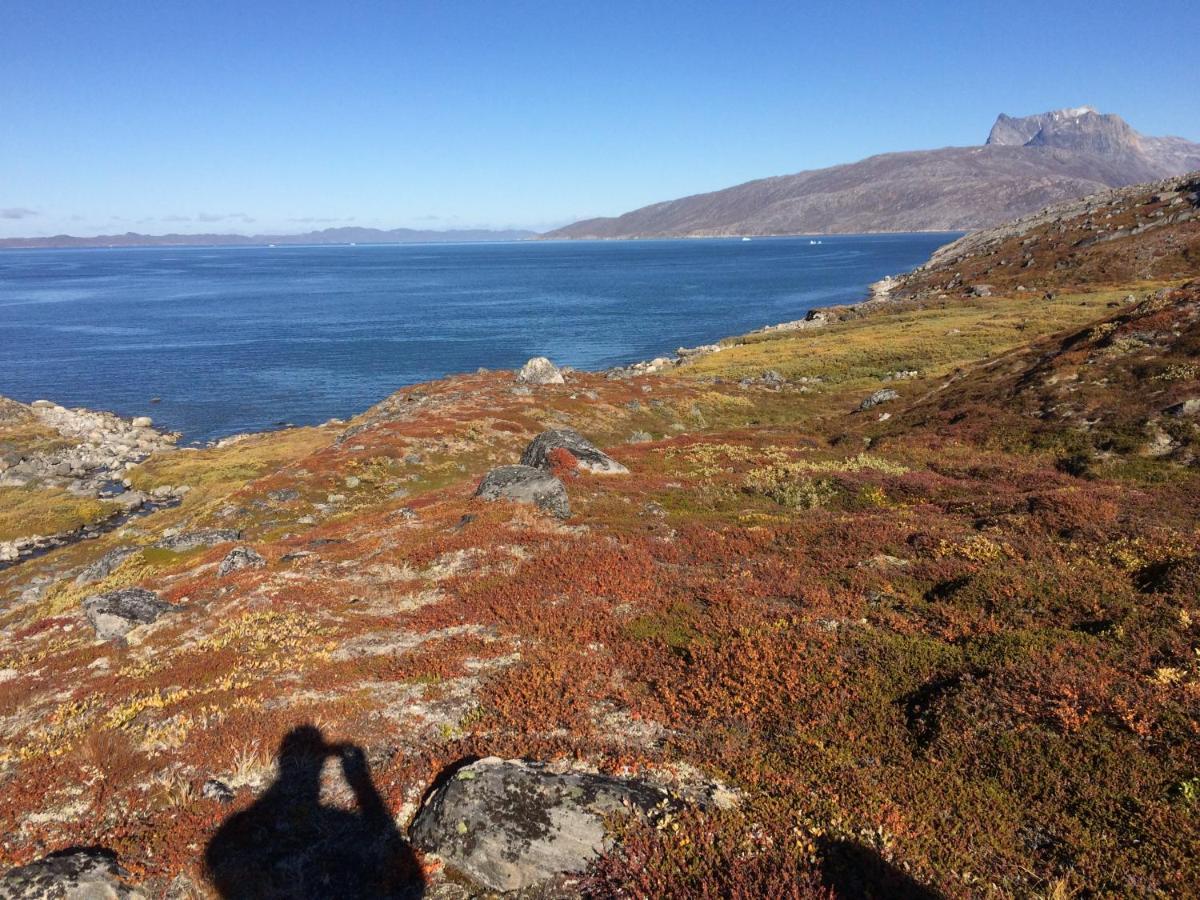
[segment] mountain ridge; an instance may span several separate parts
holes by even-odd
[[[588,219],[542,235],[548,239],[743,236],[785,234],[973,230],[1033,212],[1046,206],[1108,189],[1176,175],[1200,167],[1200,145],[1181,138],[1142,136],[1116,115],[1099,113],[1089,106],[1017,118],[1000,114],[985,145],[879,154],[853,163],[750,181],[724,189],[657,203],[618,216]]]

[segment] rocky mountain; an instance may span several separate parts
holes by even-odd
[[[1142,136],[1119,117],[1083,107],[1018,118],[1000,115],[984,145],[878,155],[852,164],[751,181],[731,188],[652,205],[616,217],[585,220],[542,236],[548,238],[615,238],[955,230],[969,231],[1025,215],[1048,205],[1114,187],[1150,181],[1200,168],[1200,145],[1181,138]]]
[[[360,227],[338,227],[296,234],[177,234],[151,235],[132,232],[118,235],[102,235],[91,237],[80,237],[62,234],[48,237],[0,239],[0,249],[174,246],[327,245],[357,243],[372,244],[507,241],[527,239],[536,236],[533,231],[471,229],[442,231],[399,228],[388,230]]]

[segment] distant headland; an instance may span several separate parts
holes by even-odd
[[[382,229],[362,227],[338,227],[296,234],[178,234],[150,235],[131,232],[120,234],[83,237],[64,234],[42,237],[0,239],[0,249],[79,248],[190,246],[336,245],[353,244],[456,243],[523,240],[535,237],[535,232],[524,230],[459,229],[455,230]]]

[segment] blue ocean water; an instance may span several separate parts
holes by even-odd
[[[0,251],[0,393],[26,402],[43,397],[65,404],[147,416],[195,441],[287,423],[307,424],[355,414],[402,386],[476,368],[514,368],[536,354],[586,370],[623,364],[801,316],[812,307],[861,299],[869,282],[920,264],[953,234],[910,234],[805,238],[683,240],[252,248],[167,248]]]

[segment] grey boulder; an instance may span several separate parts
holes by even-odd
[[[121,637],[136,627],[154,622],[163,615],[174,611],[178,608],[163,600],[155,592],[134,587],[121,589],[87,597],[82,604],[86,616],[100,639],[105,640]]]
[[[569,501],[565,487],[559,479],[540,469],[524,465],[510,465],[495,468],[486,474],[474,496],[487,501],[506,500],[534,505],[544,511],[560,518],[567,518],[570,514]]]
[[[125,882],[128,875],[118,864],[116,854],[104,848],[88,847],[67,849],[51,854],[26,865],[11,869],[0,878],[0,897],[4,900],[141,900],[148,895]]]
[[[230,529],[201,529],[188,532],[184,532],[162,539],[156,543],[156,547],[176,552],[184,552],[203,547],[210,547],[239,540],[242,536],[241,531]]]
[[[899,393],[893,389],[885,388],[876,391],[862,401],[859,406],[859,410],[864,411],[868,410],[883,403],[898,399]]]
[[[517,383],[538,385],[551,384],[563,384],[565,380],[560,369],[556,366],[546,357],[534,357],[527,361],[518,372],[516,378]]]
[[[672,801],[664,791],[644,783],[585,773],[553,773],[537,763],[488,757],[461,768],[430,794],[409,831],[415,846],[442,857],[450,866],[491,891],[515,891],[581,872],[612,843],[604,825],[609,817],[632,814],[649,820],[670,807]]]
[[[225,577],[233,572],[248,568],[263,568],[266,564],[265,558],[254,550],[248,547],[236,547],[227,554],[218,567],[218,577]]]
[[[627,468],[610,457],[576,431],[568,428],[545,431],[540,434],[528,445],[520,459],[521,465],[548,470],[553,467],[549,457],[553,450],[560,449],[568,451],[576,460],[580,469],[597,474],[624,474],[628,472]]]

